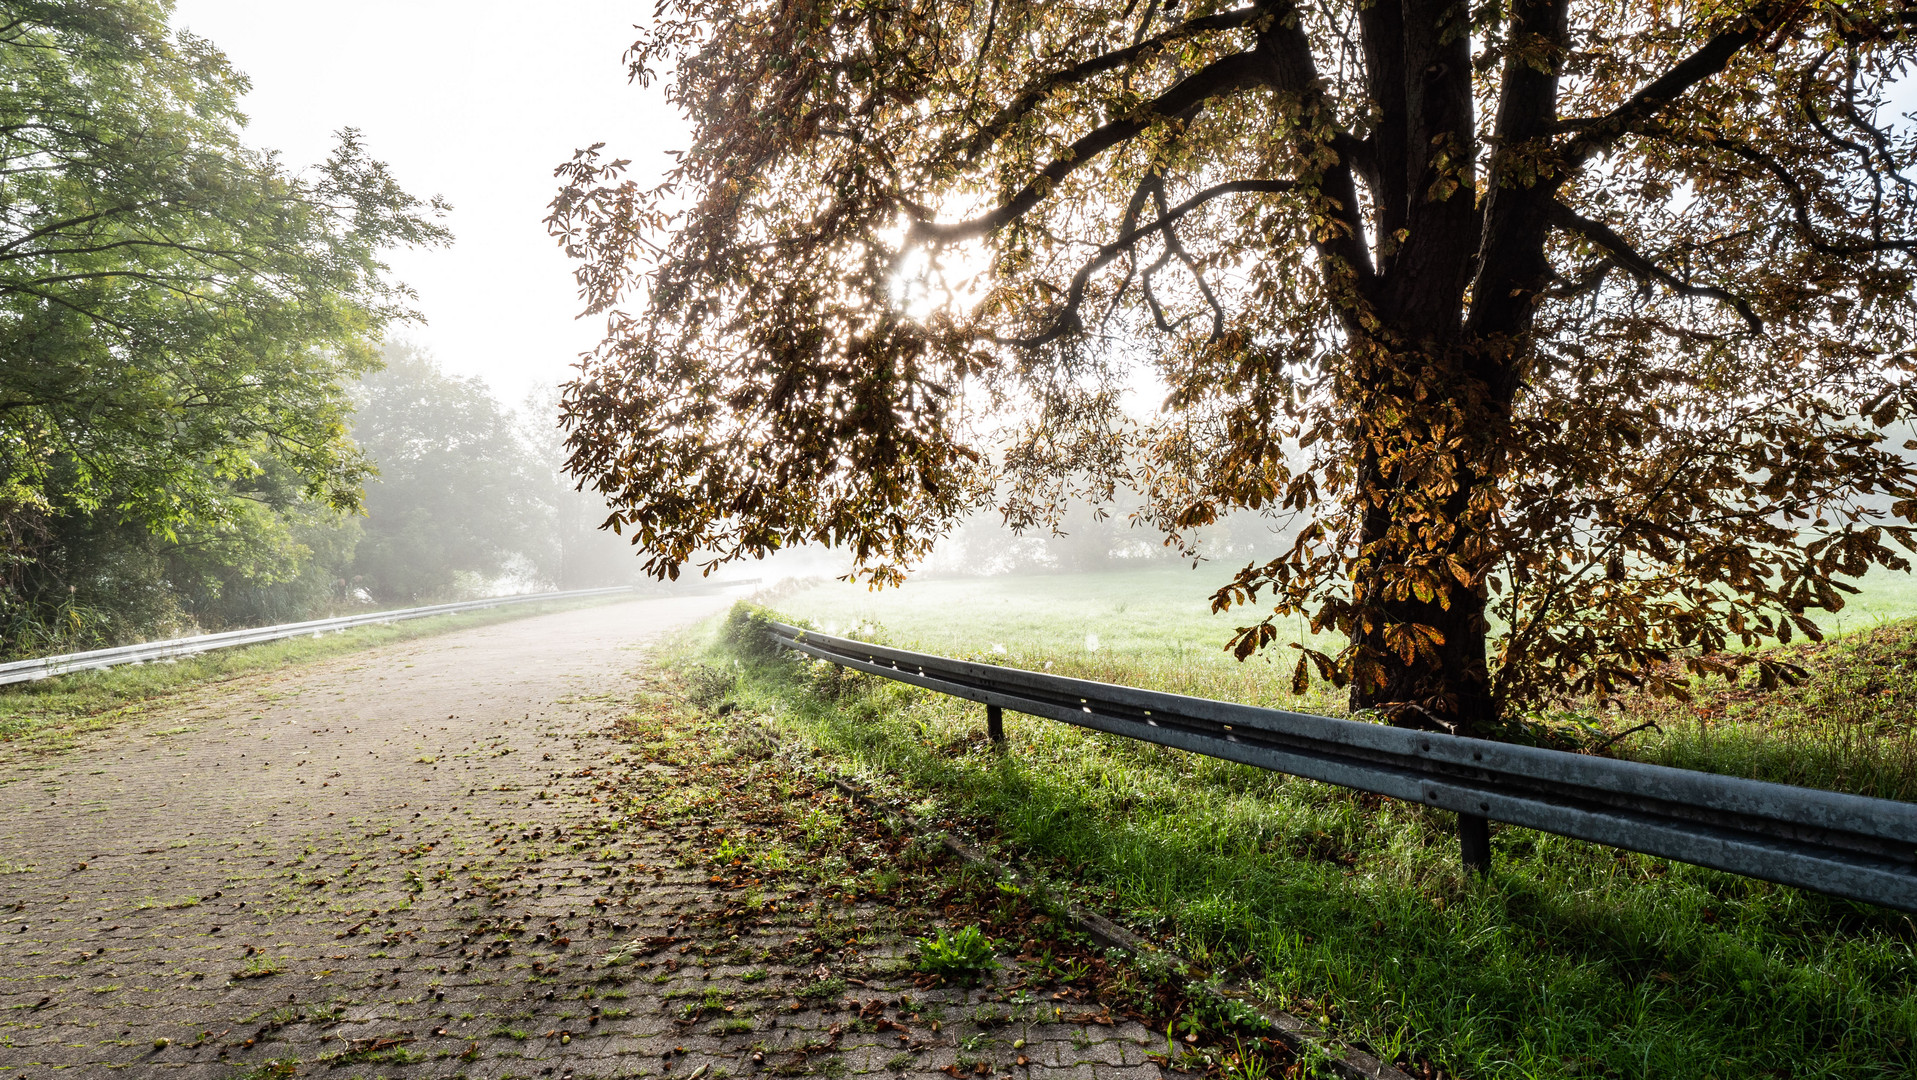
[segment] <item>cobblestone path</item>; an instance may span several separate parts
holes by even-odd
[[[629,603],[547,615],[407,642],[225,683],[43,757],[25,743],[0,746],[0,1080],[58,1076],[221,1077],[726,1077],[860,1074],[1079,1080],[1157,1080],[1145,1053],[1164,1040],[1067,991],[1043,992],[1014,965],[984,990],[917,986],[901,957],[927,916],[820,894],[800,876],[756,875],[724,845],[734,810],[697,775],[639,747],[627,718],[663,693],[646,669],[645,642],[717,607],[711,599]]]

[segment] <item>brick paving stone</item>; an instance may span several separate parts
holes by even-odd
[[[827,962],[865,976],[855,999],[793,1010],[795,991],[819,979],[820,957],[778,962],[766,953],[806,933],[824,907],[782,910],[737,939],[615,964],[630,943],[673,936],[732,901],[724,886],[683,856],[673,830],[595,832],[614,783],[652,781],[656,797],[673,797],[674,770],[630,763],[618,774],[611,724],[647,690],[646,641],[718,608],[712,599],[637,602],[552,614],[396,644],[191,691],[141,717],[45,751],[32,739],[0,748],[0,1080],[98,1075],[231,1080],[280,1076],[722,1080],[760,1074],[932,1078],[953,1064],[980,1078],[1026,1073],[1029,1080],[1149,1080],[1159,1072],[1141,1056],[1154,1037],[1140,1025],[1051,1024],[1050,1004],[1003,1005],[967,989],[915,990],[904,968],[908,928],[871,903],[830,910],[830,919],[873,928]],[[734,1010],[687,1021],[683,1010],[712,991]]]

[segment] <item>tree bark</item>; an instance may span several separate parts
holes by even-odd
[[[1392,383],[1371,395],[1357,434],[1362,445],[1358,497],[1366,500],[1359,539],[1362,568],[1353,583],[1355,608],[1369,624],[1353,627],[1352,639],[1374,662],[1355,668],[1349,704],[1355,710],[1379,710],[1397,725],[1483,737],[1493,736],[1502,723],[1491,690],[1488,656],[1487,594],[1479,569],[1487,542],[1483,509],[1472,503],[1493,482],[1510,401],[1477,377],[1477,366],[1463,349],[1439,352],[1429,345],[1420,353],[1395,352],[1378,364]],[[1463,433],[1441,478],[1422,473],[1417,458],[1392,458],[1376,451],[1382,445],[1415,446],[1434,442],[1433,423]]]

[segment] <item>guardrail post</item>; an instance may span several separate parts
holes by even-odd
[[[1488,819],[1482,816],[1460,813],[1457,815],[1462,861],[1466,869],[1480,876],[1487,876],[1491,868],[1491,857]]]
[[[1003,726],[1002,711],[1001,706],[988,704],[986,712],[988,738],[995,748],[1002,748],[1005,743],[1005,734]]]

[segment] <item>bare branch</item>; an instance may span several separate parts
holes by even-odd
[[[1200,268],[1179,239],[1174,224],[1168,220],[1163,233],[1166,251],[1176,256],[1192,275],[1202,296],[1213,312],[1213,340],[1223,334],[1225,315],[1223,307],[1204,277]],[[1164,193],[1162,177],[1154,187],[1153,196],[1162,218],[1170,217]]]
[[[1647,137],[1662,138],[1675,144],[1726,151],[1769,173],[1784,190],[1796,234],[1807,247],[1821,254],[1837,257],[1847,257],[1893,251],[1917,251],[1917,240],[1883,239],[1843,236],[1834,241],[1825,239],[1819,232],[1810,215],[1810,197],[1797,177],[1776,157],[1722,131],[1707,132],[1708,139],[1698,138],[1696,132],[1678,132],[1656,125],[1649,125],[1640,134]]]
[[[1172,225],[1206,203],[1227,195],[1242,193],[1287,193],[1295,190],[1295,184],[1287,180],[1241,180],[1221,183],[1205,189],[1169,209],[1162,210],[1158,218],[1141,226],[1125,228],[1110,242],[1103,246],[1074,276],[1065,303],[1048,327],[1033,336],[1016,338],[995,338],[996,343],[1029,348],[1042,346],[1076,331],[1081,325],[1079,313],[1091,276],[1131,249],[1138,241],[1152,234],[1169,230]],[[1172,245],[1167,243],[1167,256]],[[1148,190],[1141,184],[1141,192]]]
[[[1640,280],[1654,280],[1685,296],[1714,299],[1732,306],[1755,334],[1763,334],[1764,326],[1746,300],[1718,287],[1696,285],[1684,280],[1635,250],[1626,240],[1607,225],[1580,215],[1555,199],[1550,206],[1550,219],[1553,225],[1579,236],[1603,250],[1615,260],[1616,264]]]

